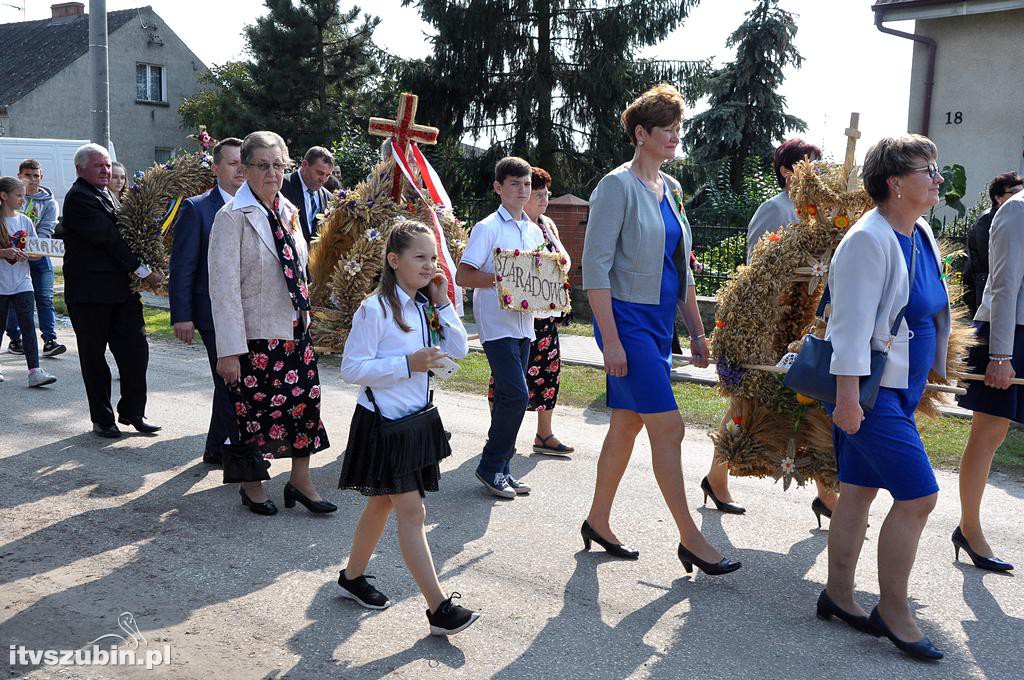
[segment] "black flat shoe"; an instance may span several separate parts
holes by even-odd
[[[837,618],[856,630],[865,633],[876,635],[875,631],[871,625],[867,616],[861,616],[852,614],[842,609],[831,599],[826,590],[823,590],[820,595],[817,601],[816,614],[818,618],[827,621],[833,617]]]
[[[704,494],[704,502],[705,506],[709,495],[717,510],[724,513],[731,514],[745,514],[745,508],[736,504],[727,502],[720,501],[712,490],[707,477],[702,479],[700,486]]]
[[[317,514],[323,514],[335,512],[338,508],[335,504],[321,500],[311,500],[289,482],[287,482],[284,490],[285,508],[293,508],[297,501],[303,505],[311,512]]]
[[[609,554],[615,557],[626,559],[635,560],[639,558],[639,552],[631,549],[623,544],[615,544],[608,541],[602,537],[590,526],[588,521],[584,521],[581,527],[581,534],[584,544],[585,549],[589,551],[591,546],[592,541],[598,543]]]
[[[102,425],[98,423],[93,423],[92,432],[98,436],[105,438],[116,438],[120,437],[122,433],[116,425],[117,424],[106,425]]]
[[[248,497],[244,489],[240,487],[239,490],[242,504],[248,507],[250,511],[258,515],[271,516],[277,514],[278,510],[274,503],[269,499],[259,504]]]
[[[895,636],[881,617],[876,606],[870,614],[869,622],[878,637],[885,636],[899,649],[907,655],[920,660],[935,661],[943,658],[943,653],[935,647],[927,636],[917,641],[912,643],[901,640]]]
[[[733,572],[737,570],[742,566],[740,562],[731,561],[725,558],[715,563],[710,563],[701,559],[687,549],[681,544],[679,544],[677,554],[686,572],[691,573],[695,564],[700,570],[709,575],[721,575]]]
[[[951,538],[952,542],[955,547],[955,558],[959,562],[959,554],[961,549],[967,552],[975,567],[985,570],[997,572],[1009,571],[1015,569],[1012,564],[995,557],[987,557],[977,554],[970,546],[963,534],[959,525],[953,533]]]
[[[144,416],[134,417],[124,416],[122,415],[118,417],[118,422],[125,425],[129,425],[135,428],[139,433],[151,434],[157,432],[162,429],[161,426],[155,424],[147,420]]]
[[[832,519],[832,512],[820,498],[816,496],[812,502],[811,507],[812,512],[815,514],[819,530],[821,528],[821,517],[823,516],[828,519]]]

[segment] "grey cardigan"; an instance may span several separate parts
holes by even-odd
[[[990,322],[989,349],[990,354],[1013,355],[1016,326],[1024,325],[1024,192],[1018,192],[1001,206],[993,218],[989,241],[989,275],[975,320]]]
[[[582,262],[584,289],[609,289],[613,298],[628,302],[644,304],[659,304],[665,245],[665,228],[660,208],[660,199],[641,182],[630,169],[628,164],[624,164],[603,177],[590,197],[590,211],[585,237]],[[671,195],[668,203],[682,226],[682,236],[673,257],[680,279],[679,293],[681,299],[686,299],[687,287],[695,283],[689,265],[692,238],[688,222],[679,212]],[[680,190],[680,185],[673,177],[660,173],[667,191]]]

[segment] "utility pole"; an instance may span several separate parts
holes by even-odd
[[[91,140],[109,150],[110,146],[108,53],[108,30],[106,6],[106,0],[89,0],[89,42],[90,70],[92,77],[91,118]]]

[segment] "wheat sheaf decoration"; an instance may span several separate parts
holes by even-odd
[[[333,197],[319,224],[318,234],[311,245],[310,258],[311,291],[313,307],[311,330],[317,350],[321,352],[341,352],[351,326],[352,317],[361,303],[375,288],[383,265],[385,247],[392,228],[403,219],[416,219],[429,226],[433,225],[432,211],[437,218],[453,261],[458,263],[465,248],[468,237],[467,231],[451,210],[436,205],[405,182],[401,203],[396,203],[391,196],[394,161],[390,159],[377,163],[366,179],[351,190],[341,189]]]
[[[173,238],[173,227],[179,213],[181,203],[187,198],[206,192],[214,186],[211,170],[212,158],[204,151],[196,151],[178,156],[163,164],[157,164],[136,176],[135,182],[124,196],[116,213],[117,223],[123,238],[131,250],[146,266],[167,278],[170,249]],[[133,286],[139,287],[139,281],[135,280]]]
[[[734,475],[780,478],[787,489],[793,480],[799,485],[815,479],[837,489],[838,485],[830,418],[820,404],[785,387],[781,375],[745,369],[743,365],[775,365],[788,352],[798,352],[805,333],[824,334],[824,327],[814,316],[827,279],[832,254],[849,227],[874,205],[862,187],[853,188],[843,165],[822,161],[796,163],[790,192],[800,221],[762,237],[754,249],[749,266],[741,266],[719,294],[712,348],[719,372],[719,389],[731,399],[722,427],[711,435],[717,454]],[[963,306],[954,304],[954,322],[949,344],[947,373],[962,369],[962,358],[971,341],[972,331],[964,322]],[[942,395],[928,390],[920,402],[918,413],[936,416]],[[928,382],[949,384],[933,372]],[[960,292],[951,285],[950,297],[957,302]]]

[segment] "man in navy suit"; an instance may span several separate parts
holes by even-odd
[[[281,191],[284,196],[298,208],[303,234],[308,244],[312,243],[313,237],[317,234],[318,222],[316,215],[321,214],[326,210],[331,194],[323,188],[326,181],[331,175],[335,164],[333,155],[324,147],[314,146],[307,151],[299,168],[285,178]]]
[[[175,226],[169,270],[169,292],[171,320],[175,335],[180,340],[191,345],[197,330],[207,351],[214,382],[214,394],[210,424],[203,457],[205,463],[220,465],[223,444],[227,438],[235,436],[236,423],[234,407],[224,382],[216,372],[217,355],[215,333],[209,294],[209,279],[207,260],[210,235],[217,212],[231,199],[244,181],[244,171],[240,155],[241,139],[227,137],[214,147],[212,168],[218,185],[207,193],[187,199],[183,204]]]

